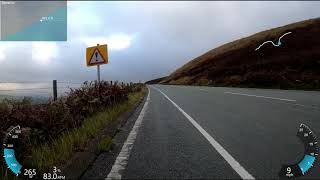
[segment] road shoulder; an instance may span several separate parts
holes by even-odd
[[[66,164],[62,165],[62,171],[68,179],[81,179],[82,177],[86,177],[92,173],[90,171],[95,164],[95,162],[99,160],[101,156],[106,155],[111,159],[114,153],[117,149],[117,145],[118,141],[116,139],[117,135],[122,133],[123,130],[127,125],[130,121],[130,119],[140,107],[143,103],[145,99],[145,92],[139,101],[126,111],[124,112],[115,120],[100,132],[100,134],[89,142],[86,147],[77,152],[68,160]],[[108,136],[112,137],[113,141],[112,147],[109,152],[103,152],[99,151],[98,147],[100,140]],[[96,172],[93,177],[98,177]],[[83,179],[88,179],[87,177]],[[106,160],[104,163],[105,164]]]

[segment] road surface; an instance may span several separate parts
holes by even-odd
[[[141,122],[133,136],[128,142],[133,145],[132,148],[124,150],[127,160],[121,163],[121,168],[116,164],[112,169],[113,174],[118,172],[122,178],[208,178],[212,179],[231,178],[278,178],[278,173],[282,164],[292,164],[301,160],[304,150],[303,145],[296,136],[299,125],[303,123],[310,127],[318,138],[320,135],[320,92],[233,88],[213,87],[198,87],[154,85],[149,87],[149,97],[139,117]],[[318,161],[313,169],[304,178],[320,179],[320,166]]]

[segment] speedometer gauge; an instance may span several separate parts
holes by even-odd
[[[308,173],[312,168],[317,160],[318,154],[317,140],[314,134],[309,127],[304,124],[301,124],[299,128],[297,133],[297,137],[303,142],[304,146],[304,155],[300,161],[294,164],[290,165],[283,165],[279,173],[280,177],[284,177],[291,178],[302,176]]]

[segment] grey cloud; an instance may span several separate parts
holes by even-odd
[[[52,60],[48,66],[42,66],[31,63],[31,49],[10,50],[5,53],[11,61],[1,62],[0,81],[14,80],[39,79],[49,80],[54,79],[70,80],[75,81],[96,79],[96,69],[85,67],[85,45],[76,39],[83,37],[103,37],[117,33],[123,33],[135,36],[130,47],[126,49],[117,51],[110,51],[110,64],[102,66],[102,77],[108,80],[143,81],[167,75],[185,63],[207,51],[223,44],[260,31],[306,19],[320,17],[320,2],[218,2],[93,2],[87,2],[69,3],[71,11],[83,12],[88,14],[88,19],[69,19],[68,36],[68,42],[58,44],[60,48],[59,58]],[[77,23],[83,23],[83,26],[77,26]],[[29,46],[27,42],[24,46]]]

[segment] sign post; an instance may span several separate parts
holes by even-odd
[[[100,65],[97,65],[97,77],[99,84],[100,82]]]
[[[92,47],[88,47],[86,50],[86,62],[88,67],[93,66],[97,66],[97,79],[100,84],[100,65],[109,63],[108,62],[108,56],[107,45],[101,45],[101,47],[98,43],[97,46]]]

